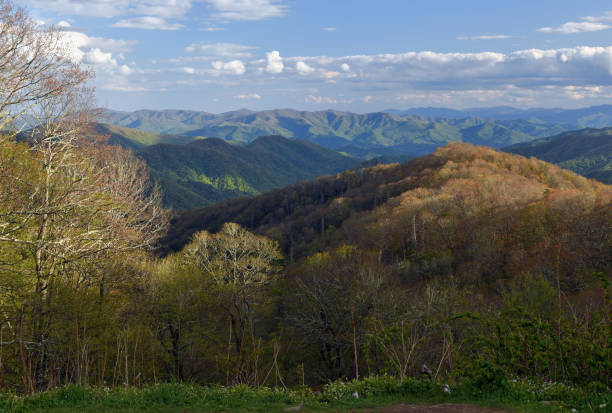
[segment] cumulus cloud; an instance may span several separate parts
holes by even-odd
[[[345,72],[350,72],[351,68],[349,67],[351,66],[346,63],[342,63],[344,64],[341,64],[341,70]]]
[[[215,74],[224,74],[243,75],[246,71],[245,65],[242,61],[238,60],[235,60],[227,62],[217,61],[212,62],[212,66],[215,71]]]
[[[582,22],[568,22],[561,25],[557,27],[545,27],[537,29],[537,31],[547,33],[552,33],[554,32],[564,34],[570,34],[586,32],[591,32],[605,30],[612,28],[612,26],[607,24],[591,21],[584,21]]]
[[[192,54],[199,54],[217,57],[232,58],[248,58],[252,57],[252,51],[257,47],[233,43],[193,43],[185,48],[185,52]]]
[[[302,61],[298,61],[296,64],[296,68],[297,72],[303,75],[305,75],[313,72],[315,69],[310,66]]]
[[[324,27],[323,30],[326,31],[335,31],[338,30],[334,27]]]
[[[266,53],[267,62],[266,71],[275,74],[283,72],[284,66],[283,59],[280,55],[279,51],[274,51]]]
[[[282,1],[276,0],[205,0],[216,12],[216,16],[228,20],[260,20],[273,17],[279,17],[285,15],[287,7]]]
[[[120,74],[125,75],[133,74],[133,70],[126,65],[119,65],[116,59],[123,59],[123,53],[129,53],[138,42],[129,40],[112,39],[97,37],[90,37],[82,32],[70,31],[71,27],[68,23],[64,22],[61,27],[63,27],[62,36],[62,44],[68,52],[69,58],[78,63],[84,63],[99,72],[112,72],[116,71]]]
[[[139,17],[127,19],[123,19],[111,25],[112,27],[125,28],[137,29],[150,30],[178,30],[184,27],[182,24],[170,23],[164,19],[159,17],[149,16],[142,16],[144,17]]]
[[[586,84],[612,84],[612,47],[583,47],[556,49],[531,49],[505,53],[484,52],[478,53],[438,53],[429,51],[394,54],[360,55],[337,57],[322,56],[285,58],[286,62],[303,62],[316,70],[323,79],[347,80],[375,85],[377,81],[383,84],[408,84],[435,87],[469,88],[477,84],[486,84],[495,85],[511,83],[526,85],[585,83]],[[351,73],[341,73],[336,70],[344,64],[348,65]]]
[[[112,53],[103,52],[98,48],[94,48],[85,53],[83,61],[88,64],[101,65],[106,65],[117,66],[116,60],[112,57]]]

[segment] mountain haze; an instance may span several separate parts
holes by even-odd
[[[370,150],[368,156],[384,155],[383,150],[393,148],[396,154],[425,154],[449,142],[460,141],[499,147],[560,133],[568,129],[556,124],[518,120],[506,120],[498,121],[470,116],[459,118],[430,118],[412,115],[399,115],[383,112],[360,114],[331,110],[312,112],[281,109],[256,112],[247,110],[223,113],[218,115],[202,112],[169,110],[163,111],[107,112],[107,121],[113,124],[161,134],[180,134],[195,137],[215,137],[234,142],[245,144],[261,136],[278,135],[288,138],[306,139],[317,144],[349,153],[356,156],[365,149]]]
[[[435,118],[455,118],[476,117],[493,120],[511,120],[522,119],[535,122],[559,124],[568,129],[599,128],[612,125],[612,105],[600,105],[590,107],[575,109],[549,108],[542,108],[522,109],[506,106],[464,109],[460,110],[444,108],[428,107],[415,108],[403,110],[390,109],[385,111],[400,116],[411,115]]]

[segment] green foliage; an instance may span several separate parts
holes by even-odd
[[[205,139],[196,141],[186,145],[156,145],[143,148],[138,154],[147,164],[153,176],[158,179],[164,192],[164,202],[166,206],[178,209],[185,209],[199,207],[234,197],[257,194],[282,186],[323,175],[340,172],[354,165],[356,160],[305,141],[290,140],[277,136],[261,137],[246,146],[233,145],[218,139]]]
[[[597,412],[605,411],[612,401],[612,394],[606,389],[597,392],[590,388],[575,388],[558,383],[515,380],[510,380],[496,393],[481,392],[470,380],[450,384],[451,394],[442,391],[446,383],[428,379],[411,379],[401,382],[386,376],[372,376],[359,381],[329,383],[320,394],[316,395],[309,389],[297,390],[274,389],[265,387],[252,388],[241,385],[228,387],[204,387],[186,384],[160,384],[136,388],[99,389],[75,386],[49,391],[26,397],[6,394],[0,394],[0,410],[7,413],[17,413],[51,411],[175,411],[238,411],[283,411],[286,407],[303,406],[309,411],[334,411],[406,402],[427,403],[464,403],[493,404],[497,406],[509,406],[532,412],[545,411],[568,412],[572,409]]]

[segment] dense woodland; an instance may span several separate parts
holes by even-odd
[[[180,380],[204,384],[236,384],[276,386],[320,385],[331,380],[387,374],[400,380],[417,375],[424,362],[434,377],[488,383],[522,377],[607,389],[612,383],[611,281],[612,277],[612,187],[541,161],[468,144],[449,144],[430,155],[402,164],[382,165],[347,172],[169,217],[156,184],[147,176],[146,165],[127,150],[82,138],[91,118],[91,92],[85,85],[91,74],[64,57],[58,30],[39,31],[23,11],[4,0],[0,0],[0,74],[3,89],[0,94],[0,249],[0,390],[28,393],[73,383],[96,386],[139,385]],[[16,138],[25,126],[32,128],[25,142]]]

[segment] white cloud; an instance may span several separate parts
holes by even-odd
[[[441,88],[449,87],[462,89],[484,84],[491,86],[510,83],[525,85],[558,84],[612,84],[612,47],[581,47],[557,49],[531,49],[505,53],[482,52],[478,53],[440,53],[428,51],[395,54],[357,55],[337,57],[322,56],[302,57],[290,57],[283,59],[288,63],[296,63],[300,61],[315,69],[321,76],[323,80],[328,79],[339,81],[346,79],[352,82],[360,82],[374,87],[379,86],[389,87],[390,84],[410,84],[414,87],[419,85]],[[344,64],[348,65],[351,73],[341,73],[336,70]]]
[[[612,11],[609,11],[600,16],[588,16],[583,18],[583,20],[597,22],[612,22]]]
[[[229,62],[215,61],[211,63],[215,71],[215,74],[224,74],[243,75],[246,71],[245,65],[242,61],[238,60],[234,60]]]
[[[305,103],[326,104],[337,104],[338,100],[334,98],[330,97],[320,96],[314,95],[310,94],[312,95],[307,95],[304,99]]]
[[[234,98],[244,100],[254,99],[258,100],[262,98],[261,97],[260,95],[255,93],[250,93],[252,94],[246,94],[238,95],[234,96]]]
[[[127,19],[123,19],[111,25],[112,27],[125,28],[137,29],[152,30],[178,30],[184,27],[182,24],[169,23],[164,19],[159,17],[149,16],[142,16],[144,17],[139,17]]]
[[[296,69],[300,74],[305,75],[314,72],[315,69],[314,69],[310,66],[302,61],[298,61],[296,64]]]
[[[581,22],[567,22],[557,27],[544,27],[536,30],[536,31],[547,33],[555,33],[570,34],[586,32],[591,32],[605,30],[612,28],[612,26],[603,23],[591,21],[585,21]]]
[[[251,51],[257,48],[256,47],[233,43],[193,43],[184,49],[186,53],[195,54],[195,53],[217,57],[232,58],[248,58],[252,57]]]
[[[261,20],[267,18],[285,16],[287,7],[282,1],[276,0],[205,0],[217,12],[215,16],[229,20]]]
[[[189,67],[184,67],[183,69],[185,73],[190,74],[195,74],[196,72],[197,71],[193,68]]]
[[[335,31],[338,30],[334,27],[324,27],[323,30],[326,31]]]
[[[128,75],[133,73],[133,69],[126,65],[119,65],[116,59],[124,59],[123,53],[130,53],[137,42],[135,41],[103,38],[97,37],[90,37],[83,33],[74,31],[70,31],[70,26],[65,22],[61,27],[63,27],[62,36],[63,47],[67,50],[69,58],[78,63],[82,63],[92,68],[96,71],[110,73],[117,72],[122,75]]]
[[[258,20],[286,15],[287,7],[282,0],[144,0],[24,0],[28,5],[67,14],[110,18],[129,15],[140,15],[155,16],[165,18],[182,18],[189,12],[195,2],[207,2],[214,11],[214,17],[229,20]]]
[[[455,38],[458,40],[471,40],[475,41],[484,40],[498,40],[514,38],[516,36],[501,34],[497,35],[490,35],[468,36],[459,36]]]
[[[282,72],[284,68],[283,59],[280,55],[279,51],[274,51],[266,53],[267,63],[266,70],[270,73],[278,74]]]
[[[108,65],[116,67],[118,62],[112,57],[112,53],[108,52],[103,52],[98,48],[93,48],[88,51],[84,56],[84,63],[96,65]]]
[[[137,41],[104,38],[98,37],[90,37],[83,33],[75,31],[64,30],[62,35],[63,40],[68,47],[72,49],[77,49],[92,48],[96,47],[113,53],[130,53],[138,43]]]
[[[341,66],[341,70],[345,72],[350,72],[350,69],[351,71],[350,65],[349,65],[345,63],[344,62]]]
[[[132,15],[143,15],[156,16],[166,18],[174,18],[183,17],[192,8],[192,0],[81,0],[25,0],[24,2],[34,7],[41,8],[71,15],[79,15],[111,18],[119,16]]]

